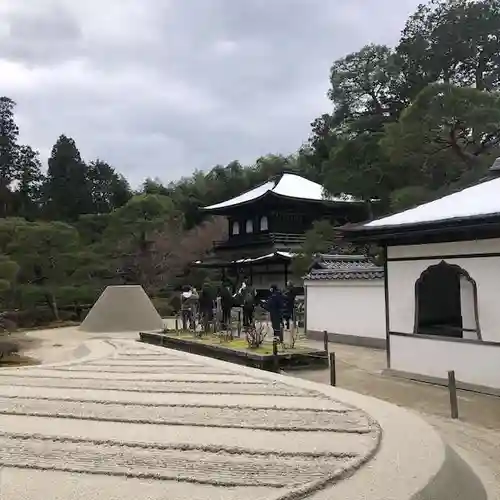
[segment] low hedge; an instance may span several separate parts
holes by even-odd
[[[31,328],[46,325],[54,322],[54,316],[52,311],[48,308],[37,307],[32,309],[11,311],[4,313],[3,321],[7,330],[18,328]],[[59,312],[59,319],[62,321],[76,321],[77,319],[75,311],[61,310]]]
[[[19,346],[14,342],[8,340],[4,340],[0,338],[0,359],[4,357],[4,356],[8,356],[19,352]]]

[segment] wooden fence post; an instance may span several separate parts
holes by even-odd
[[[279,361],[278,352],[278,341],[274,336],[273,341],[273,365],[275,372],[279,373],[280,371]]]
[[[448,371],[448,387],[450,400],[451,416],[452,419],[459,419],[458,406],[458,402],[456,390],[456,386],[455,371],[451,370],[453,371]]]
[[[329,359],[330,377],[330,385],[332,386],[336,386],[336,373],[335,356],[335,352],[331,352],[329,355]]]
[[[323,339],[324,341],[324,350],[328,357],[329,345],[329,340],[328,333],[325,329],[323,333],[324,337]]]

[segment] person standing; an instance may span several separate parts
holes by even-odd
[[[220,294],[221,299],[222,319],[221,325],[222,329],[227,330],[230,325],[231,315],[231,311],[234,303],[233,296],[231,292],[230,287],[226,284],[224,284],[221,289]]]
[[[196,328],[195,318],[196,312],[196,308],[199,297],[197,291],[188,285],[184,287],[184,290],[181,295],[181,304],[182,322],[183,330],[194,329]]]
[[[213,320],[213,316],[214,302],[211,289],[206,283],[202,289],[200,294],[199,301],[199,308],[200,316],[203,327],[204,332],[207,333],[209,329],[210,324]]]
[[[294,315],[295,301],[297,294],[294,287],[292,282],[290,280],[287,284],[287,287],[284,294],[284,312],[283,316],[284,320],[285,328],[289,330],[291,321],[293,322]]]
[[[243,298],[242,308],[243,310],[243,327],[249,327],[253,325],[254,312],[255,308],[255,302],[256,296],[255,289],[249,284],[248,280],[245,280],[245,286],[242,292]]]
[[[267,300],[264,303],[264,308],[270,313],[270,317],[273,330],[274,337],[279,339],[280,343],[284,342],[283,341],[283,330],[282,325],[283,319],[284,299],[283,295],[277,286],[278,285],[271,285],[270,290],[271,293]]]

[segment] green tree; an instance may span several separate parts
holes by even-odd
[[[35,151],[29,146],[24,145],[19,147],[16,160],[16,174],[17,186],[14,191],[15,213],[19,216],[32,220],[40,215],[43,201],[42,196],[43,192],[44,176],[41,169],[41,163],[39,157],[39,153]]]
[[[151,194],[169,196],[172,194],[172,190],[163,185],[159,178],[148,178],[143,182],[142,189],[143,194]]]
[[[81,214],[92,213],[92,195],[87,176],[87,168],[81,157],[73,139],[61,134],[52,150],[48,163],[47,180],[45,186],[45,193],[48,215],[53,219],[67,221],[76,221]]]
[[[109,224],[104,234],[104,247],[107,258],[110,262],[115,262],[114,267],[124,282],[140,284],[150,291],[156,287],[159,274],[161,274],[164,257],[157,247],[157,237],[164,232],[168,238],[180,240],[183,223],[182,214],[177,210],[171,198],[160,195],[148,195],[144,194],[134,196],[122,207],[114,211],[110,216]]]
[[[331,150],[329,160],[325,164],[324,178],[323,183],[327,192],[332,195],[337,196],[343,193],[347,193],[361,199],[369,200],[374,198],[380,200],[383,205],[387,207],[391,192],[399,183],[403,183],[404,179],[393,175],[393,171],[390,167],[388,158],[381,149],[379,142],[383,136],[382,132],[366,132],[350,139],[339,140],[338,146]]]
[[[500,31],[500,0],[433,0],[428,3],[420,6],[407,22],[397,49],[399,63],[405,76],[405,88],[401,91],[410,101],[429,84],[437,82],[448,83],[459,86],[475,87],[479,90],[496,90],[500,83],[500,39],[497,35]]]
[[[105,213],[101,213],[99,214],[90,214],[82,215],[75,224],[81,239],[83,245],[91,245],[101,241],[110,221],[111,214]]]
[[[319,253],[328,253],[331,249],[338,238],[334,227],[328,221],[324,220],[313,223],[313,227],[306,233],[304,242],[298,254],[292,262],[291,270],[296,278],[301,279],[306,273],[315,255]]]
[[[380,130],[382,124],[398,114],[401,104],[397,94],[398,81],[400,73],[393,51],[389,47],[378,45],[367,45],[360,50],[334,62],[330,71],[330,82],[331,86],[328,95],[334,105],[334,118],[338,125],[345,125],[342,128],[352,131]]]
[[[9,206],[11,202],[11,195],[10,186],[15,177],[16,169],[17,142],[19,130],[15,121],[14,110],[16,104],[11,98],[5,97],[0,97],[0,217],[7,217],[9,210]]]
[[[0,254],[0,295],[2,295],[6,292],[10,290],[12,286],[16,279],[20,269],[18,264],[8,256]]]
[[[8,252],[19,264],[21,268],[20,276],[23,283],[37,287],[45,298],[47,304],[52,311],[55,320],[59,320],[59,314],[56,294],[59,287],[65,285],[74,269],[74,259],[79,247],[79,241],[78,234],[75,228],[62,222],[26,222],[17,227],[14,232],[12,240],[8,247]]]
[[[97,160],[88,165],[86,172],[86,177],[91,199],[92,213],[101,214],[108,213],[124,205],[131,198],[132,194],[129,184],[123,176],[116,173],[115,169],[105,162]]]
[[[123,242],[129,243],[135,248],[142,250],[146,250],[155,234],[171,221],[182,221],[182,216],[177,210],[171,198],[160,195],[148,195],[144,194],[134,196],[122,207],[116,210],[111,214],[107,231],[107,237],[114,241],[118,238]]]
[[[405,165],[419,162],[423,169],[435,167],[436,163],[431,161],[433,157],[446,152],[453,165],[447,167],[446,173],[448,182],[455,180],[467,171],[476,169],[479,175],[483,174],[483,157],[489,158],[486,163],[490,163],[489,154],[496,151],[500,142],[500,94],[482,91],[474,88],[458,87],[448,84],[434,84],[425,88],[402,114],[398,122],[387,126],[386,135],[382,141],[382,145],[393,161]],[[426,173],[432,176],[432,171]]]

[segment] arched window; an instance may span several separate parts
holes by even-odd
[[[269,229],[268,222],[268,218],[267,216],[263,216],[260,220],[260,231],[266,231]]]
[[[465,270],[459,266],[442,261],[438,264],[428,267],[421,275],[415,284],[415,316],[414,333],[481,340],[481,336],[477,297],[477,286],[475,282]]]
[[[251,220],[247,220],[246,223],[246,233],[253,233],[253,221]]]
[[[233,235],[237,235],[240,234],[240,226],[238,222],[236,221],[234,221],[232,227],[232,233]]]

